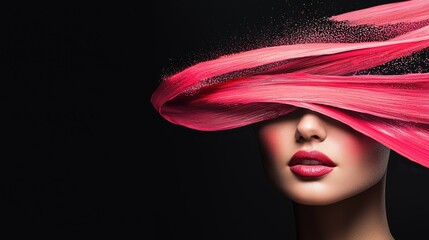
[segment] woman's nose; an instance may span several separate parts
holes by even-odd
[[[325,123],[322,117],[316,113],[310,111],[306,111],[299,119],[297,126],[295,137],[297,142],[302,142],[317,141],[321,142],[324,141],[327,135]]]

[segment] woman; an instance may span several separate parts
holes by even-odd
[[[303,239],[393,239],[387,223],[384,202],[384,190],[387,162],[390,148],[422,166],[429,166],[426,140],[429,132],[428,75],[423,73],[401,75],[383,74],[367,74],[376,68],[397,59],[402,59],[429,47],[428,31],[429,5],[423,1],[415,0],[372,8],[333,17],[332,20],[347,24],[350,28],[364,25],[367,31],[379,34],[363,39],[341,39],[319,35],[300,39],[323,39],[323,42],[289,44],[252,50],[200,63],[167,78],[153,95],[152,102],[161,115],[170,122],[203,131],[217,131],[255,124],[264,154],[264,162],[268,175],[279,189],[294,201],[298,238]],[[348,175],[354,180],[346,183]],[[407,16],[407,12],[414,12],[413,16]],[[410,108],[399,108],[403,104]]]
[[[300,109],[284,117],[258,124],[258,134],[264,154],[264,164],[268,175],[276,186],[294,202],[294,207],[298,239],[393,239],[389,228],[385,206],[385,194],[386,172],[390,150],[376,141],[337,121],[312,111]]]

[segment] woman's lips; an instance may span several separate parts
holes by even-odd
[[[320,177],[325,175],[332,171],[336,164],[328,157],[324,154],[320,152],[316,151],[304,151],[302,150],[295,153],[291,158],[288,165],[293,173],[298,175],[302,177]]]

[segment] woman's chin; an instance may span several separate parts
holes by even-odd
[[[293,201],[295,203],[303,205],[320,205],[318,206],[333,204],[344,200],[353,196],[355,195],[351,192],[342,194],[337,193],[337,194],[328,191],[316,192],[310,192],[301,191],[293,193],[289,192],[287,195],[289,199]]]

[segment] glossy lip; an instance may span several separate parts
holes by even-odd
[[[317,151],[308,151],[300,150],[293,155],[290,160],[288,166],[289,164],[290,169],[293,173],[302,177],[320,177],[325,175],[332,171],[336,166],[336,165],[329,157],[322,153]]]

